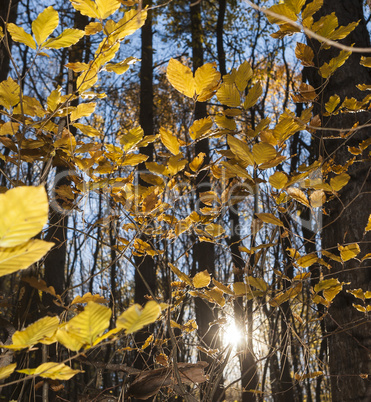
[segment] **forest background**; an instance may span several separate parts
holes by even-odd
[[[0,300],[1,316],[0,395],[2,400],[83,401],[133,400],[238,401],[370,401],[370,331],[370,210],[369,145],[371,68],[368,4],[360,0],[208,1],[158,3],[152,0],[138,3],[134,0],[76,0],[42,4],[33,2],[1,0],[0,87]]]

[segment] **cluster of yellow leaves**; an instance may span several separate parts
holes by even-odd
[[[35,236],[42,230],[48,219],[48,200],[44,186],[34,187],[21,186],[10,190],[0,195],[0,276],[10,274],[22,269],[25,269],[42,258],[50,249],[54,245],[52,243],[37,239],[31,239]]]
[[[78,351],[83,348],[88,349],[97,345],[104,340],[112,337],[124,329],[126,334],[130,334],[156,321],[161,313],[161,305],[154,301],[149,301],[143,308],[137,304],[135,304],[121,314],[117,319],[115,328],[109,331],[105,332],[108,329],[112,312],[111,309],[93,301],[88,301],[89,299],[94,298],[90,293],[83,297],[75,300],[72,304],[80,302],[88,302],[84,310],[66,322],[60,323],[58,317],[45,317],[37,321],[21,331],[17,331],[13,334],[11,345],[0,345],[8,349],[19,350],[31,347],[39,343],[48,344],[59,342],[71,351]],[[34,369],[28,369],[18,370],[18,372],[30,375],[39,375],[46,378],[68,380],[81,370],[74,370],[64,364],[51,362],[45,363]],[[13,364],[0,369],[0,379],[8,377],[14,370],[16,366]]]

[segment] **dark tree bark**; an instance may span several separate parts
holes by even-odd
[[[202,344],[210,348],[219,348],[219,341],[218,327],[216,324],[209,328],[209,323],[216,320],[213,309],[213,305],[199,298],[195,299],[196,318],[199,336],[202,340]],[[194,72],[204,64],[203,45],[203,37],[201,17],[201,7],[200,2],[197,2],[190,6],[190,15],[192,42],[192,59]],[[215,251],[213,243],[205,242],[202,243],[197,240],[193,247],[193,261],[192,274],[206,270],[212,275],[215,275]],[[199,212],[199,208],[204,206],[200,201],[200,193],[210,190],[210,179],[207,171],[203,171],[197,175],[195,184],[196,186],[196,196],[197,208],[196,212]],[[210,153],[209,144],[207,138],[195,143],[195,156],[201,152],[205,153],[205,164],[210,163]],[[207,116],[206,102],[196,102],[194,114],[194,119],[197,120]],[[222,400],[224,393],[223,389],[219,386],[210,400]],[[202,359],[208,362],[211,366],[213,359],[208,355],[202,353]]]
[[[326,324],[329,337],[329,360],[333,402],[371,401],[371,381],[361,377],[361,374],[370,374],[371,322],[351,305],[357,300],[343,290],[334,300],[326,319]],[[348,172],[351,177],[349,184],[340,191],[339,198],[335,197],[328,203],[326,208],[328,215],[324,216],[322,235],[322,248],[330,251],[337,250],[337,245],[358,242],[361,249],[361,257],[365,254],[371,252],[370,236],[364,233],[370,211],[371,199],[371,182],[369,172],[369,163],[353,163]],[[319,101],[314,113],[323,113],[323,106],[330,96],[336,94],[343,100],[347,97],[361,99],[366,95],[357,89],[356,85],[362,83],[371,84],[370,71],[359,64],[361,55],[354,52],[345,64],[330,78],[328,83],[321,89]],[[360,21],[358,26],[342,43],[359,47],[370,47],[370,41],[363,14],[363,0],[325,0],[323,8],[315,15],[316,19],[334,11],[339,21],[339,25],[344,26],[354,21]],[[323,156],[327,162],[331,157],[338,165],[344,165],[353,156],[347,151],[347,146],[357,146],[363,140],[369,138],[369,129],[361,129],[345,140],[340,137],[337,131],[321,133],[317,131],[317,144],[318,154]],[[342,264],[330,261],[332,267],[331,274],[341,281],[351,283],[345,288],[370,290],[371,282],[371,272],[366,262],[360,263],[354,259]],[[371,112],[347,113],[328,118],[321,116],[322,126],[341,129],[350,129],[357,121],[361,125],[370,121]],[[319,43],[308,38],[308,42],[314,50],[317,67],[339,54],[339,49],[319,50]],[[309,83],[317,89],[325,82],[314,69],[307,72]],[[331,135],[338,139],[330,139]]]

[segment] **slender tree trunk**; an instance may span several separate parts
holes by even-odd
[[[209,323],[217,319],[217,309],[213,311],[214,305],[199,298],[195,299],[196,318],[199,336],[206,347],[213,348],[220,348],[220,339],[217,324],[209,328]],[[203,47],[203,37],[201,17],[201,4],[196,2],[195,4],[190,6],[190,16],[192,40],[192,59],[194,72],[204,64]],[[215,251],[213,243],[205,242],[201,243],[197,239],[193,249],[193,270],[192,274],[206,270],[212,275],[215,275]],[[199,199],[201,193],[210,190],[210,179],[207,172],[203,171],[197,175],[196,183],[197,213],[203,206]],[[204,139],[195,143],[195,154],[202,152],[205,154],[205,164],[210,163],[210,153],[208,140]],[[195,107],[194,116],[195,120],[207,117],[206,102],[196,102]],[[223,400],[222,380],[220,385],[213,396],[208,400]],[[210,368],[213,363],[213,359],[208,354],[202,354],[202,360],[209,362]],[[207,394],[202,396],[206,398]],[[215,375],[218,373],[210,373]]]
[[[351,305],[357,302],[355,298],[343,290],[334,300],[325,319],[329,336],[329,360],[333,402],[365,402],[371,400],[371,379],[362,378],[362,374],[370,374],[371,322]],[[326,206],[327,215],[324,216],[322,235],[322,248],[332,251],[337,249],[338,244],[344,244],[358,242],[361,249],[361,257],[365,254],[371,252],[371,237],[364,232],[370,212],[371,198],[371,183],[368,163],[354,163],[348,171],[351,177],[349,184],[341,190],[338,197],[334,197]],[[309,83],[316,88],[320,96],[315,113],[323,113],[323,106],[330,96],[336,94],[343,100],[347,97],[361,99],[367,95],[356,88],[357,84],[371,84],[370,71],[359,64],[361,54],[355,52],[342,67],[333,75],[325,87],[320,87],[324,83],[316,69],[308,72]],[[354,21],[360,21],[358,26],[342,43],[363,47],[370,47],[370,42],[363,15],[363,0],[325,0],[322,8],[315,18],[334,12],[339,20],[339,25],[344,26]],[[332,157],[338,165],[343,165],[353,156],[348,152],[348,146],[357,146],[363,140],[369,138],[369,129],[361,129],[345,140],[339,137],[339,133],[326,131],[322,136],[317,130],[319,152],[327,162]],[[360,263],[354,259],[342,264],[330,261],[332,267],[331,274],[342,282],[351,283],[345,288],[370,290],[371,282],[371,271],[367,263]],[[321,116],[323,126],[334,128],[349,129],[358,121],[361,125],[370,122],[371,112],[347,113],[328,118]],[[314,50],[316,62],[318,66],[339,54],[339,49],[320,50],[318,42],[307,40]],[[332,135],[338,139],[329,139]]]

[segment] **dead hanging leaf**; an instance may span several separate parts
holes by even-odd
[[[41,279],[37,279],[36,277],[26,277],[22,278],[22,281],[27,283],[31,286],[41,291],[52,295],[57,298],[61,301],[61,297],[60,296],[56,294],[54,287],[52,286],[47,287],[46,283],[45,281]]]
[[[168,368],[161,368],[142,372],[131,384],[128,390],[128,395],[137,399],[144,400],[156,395],[162,387],[177,386],[177,380],[175,375],[174,368],[170,367]],[[204,370],[209,364],[201,360],[200,362],[194,364],[190,363],[179,363],[177,366],[182,384],[197,384],[205,382],[207,378],[205,375]]]
[[[310,207],[309,203],[306,196],[303,191],[295,187],[289,187],[287,191],[290,196],[298,202],[308,207]]]

